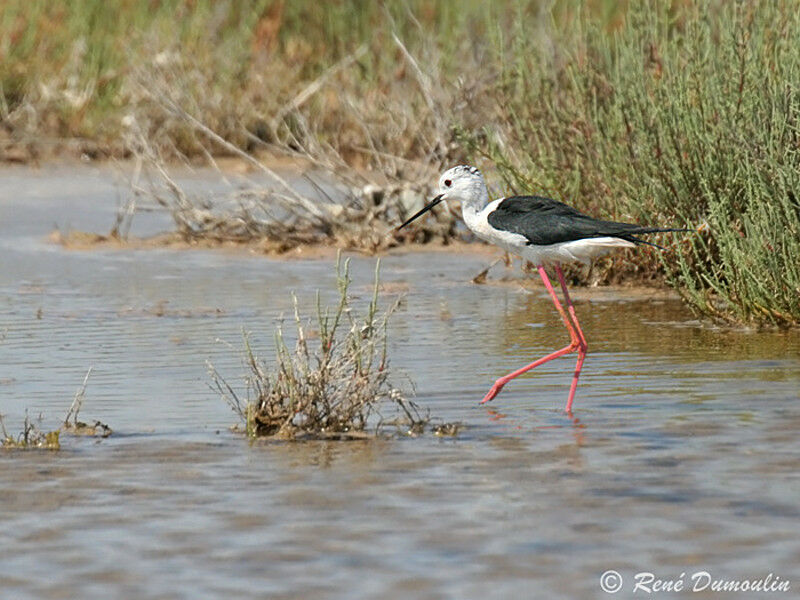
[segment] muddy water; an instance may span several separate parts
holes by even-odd
[[[332,260],[283,261],[237,253],[168,250],[66,252],[44,240],[54,225],[107,232],[113,218],[117,191],[109,171],[65,168],[38,171],[8,169],[0,173],[0,404],[8,429],[18,431],[26,410],[55,427],[89,366],[93,366],[82,417],[110,423],[116,433],[109,439],[63,438],[61,452],[0,452],[0,593],[1,597],[280,598],[419,597],[423,598],[602,597],[600,574],[614,568],[625,578],[620,598],[633,596],[633,575],[644,570],[671,580],[705,569],[716,579],[755,579],[771,573],[800,590],[798,431],[800,427],[800,339],[797,334],[730,331],[701,326],[673,299],[625,291],[577,292],[577,305],[591,348],[571,419],[562,412],[572,367],[570,358],[553,362],[511,383],[489,408],[476,404],[495,377],[565,343],[556,316],[540,289],[468,284],[487,257],[436,253],[390,256],[383,261],[384,282],[407,296],[391,330],[393,366],[415,381],[419,403],[441,419],[467,425],[456,439],[421,438],[370,442],[249,444],[227,430],[235,416],[207,386],[206,358],[234,381],[242,372],[237,356],[222,340],[238,347],[242,327],[253,331],[254,341],[269,357],[273,327],[294,289],[307,306],[316,288],[333,289]],[[354,292],[366,299],[374,260],[353,258]],[[166,215],[153,213],[135,222],[140,233],[167,226]]]

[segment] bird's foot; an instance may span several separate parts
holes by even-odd
[[[486,403],[490,401],[497,396],[505,385],[505,381],[502,381],[502,379],[498,379],[493,385],[489,391],[481,401],[480,404]]]

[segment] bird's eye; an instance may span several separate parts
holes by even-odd
[[[448,179],[444,181],[444,186],[447,187],[451,187],[452,183],[453,182],[449,179]]]

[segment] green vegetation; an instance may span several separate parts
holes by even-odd
[[[323,309],[317,293],[317,315],[314,321],[301,318],[295,297],[294,321],[296,328],[295,350],[291,351],[285,340],[282,326],[277,329],[275,339],[275,364],[273,369],[256,355],[246,333],[244,337],[243,363],[247,371],[244,393],[237,393],[210,364],[209,369],[214,386],[242,420],[249,437],[271,437],[285,439],[355,439],[375,436],[391,425],[406,434],[421,434],[429,420],[418,412],[417,407],[389,382],[390,373],[387,355],[387,322],[396,305],[382,315],[378,313],[379,278],[377,264],[373,294],[363,317],[356,316],[349,293],[349,262],[338,259],[337,266],[338,305],[333,309]]]
[[[649,223],[701,229],[675,246],[670,235],[661,241],[677,251],[661,254],[667,278],[696,311],[728,320],[783,325],[800,324],[800,44],[800,15],[792,3],[727,3],[713,9],[686,7],[675,13],[659,2],[649,6],[633,5],[621,25],[610,32],[591,18],[557,29],[550,45],[523,35],[522,24],[508,36],[513,40],[495,94],[500,117],[479,139],[473,131],[466,134],[473,147],[500,166],[507,182],[515,189],[537,189],[577,201],[586,211]]]
[[[175,0],[52,3],[42,0],[7,0],[0,17],[0,155],[17,159],[40,152],[47,139],[72,139],[88,155],[130,155],[134,138],[143,135],[158,151],[172,156],[232,153],[207,132],[211,131],[242,151],[299,154],[334,172],[367,167],[383,180],[430,180],[442,166],[469,159],[497,172],[513,191],[545,193],[568,201],[596,216],[699,229],[698,233],[661,237],[670,252],[623,254],[602,264],[606,280],[626,275],[669,282],[696,312],[735,322],[789,326],[800,324],[800,73],[800,12],[793,2],[727,3],[573,1],[556,3],[516,0],[497,3],[411,0],[402,3],[322,2]]]

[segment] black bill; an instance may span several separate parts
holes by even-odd
[[[432,200],[422,209],[396,228],[397,231],[401,229],[422,215],[430,210],[442,201],[444,194],[440,194]]]

